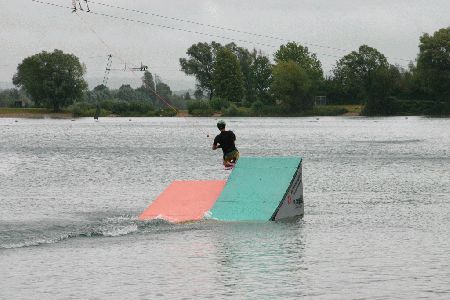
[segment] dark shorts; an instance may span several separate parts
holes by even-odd
[[[240,155],[238,150],[234,150],[225,154],[224,154],[223,158],[224,162],[230,162],[234,161],[235,162],[239,159]]]

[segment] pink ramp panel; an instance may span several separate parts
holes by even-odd
[[[213,206],[224,188],[226,181],[175,181],[158,196],[139,217],[140,220],[146,220],[160,218],[172,222],[180,222],[201,220],[204,216]]]

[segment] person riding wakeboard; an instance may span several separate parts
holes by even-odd
[[[222,147],[223,155],[223,164],[226,168],[234,166],[238,159],[240,154],[235,145],[236,138],[235,134],[231,131],[225,130],[226,124],[223,120],[219,120],[216,127],[220,130],[220,134],[215,137],[213,144],[212,149],[215,150]]]

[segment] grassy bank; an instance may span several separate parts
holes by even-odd
[[[64,111],[62,112],[54,113],[50,110],[42,108],[0,108],[0,117],[9,118],[56,118],[54,119],[63,118],[72,118],[72,113]]]
[[[188,111],[190,116],[199,116],[204,117],[213,116],[242,117],[284,117],[329,116],[352,115],[360,115],[362,109],[362,105],[321,105],[305,111],[295,112],[290,112],[278,105],[264,105],[261,103],[254,103],[251,107],[239,106],[234,103],[222,103],[222,105],[218,105],[214,102],[202,100],[193,100],[188,105]]]
[[[204,116],[205,117],[214,116],[218,117],[223,116],[234,117],[272,117],[315,116],[328,116],[351,115],[359,115],[362,109],[362,105],[327,105],[325,106],[317,106],[310,110],[299,113],[288,114],[278,111],[270,109],[266,109],[256,112],[252,108],[240,107],[234,107],[231,109],[225,109],[221,111],[215,111],[208,108],[204,110],[195,110],[190,113],[186,110],[180,110],[176,116],[179,117]],[[91,107],[85,109],[73,108],[73,106],[70,110],[57,113],[53,113],[51,110],[40,108],[0,108],[0,117],[13,118],[54,118],[93,117],[95,113],[95,108]],[[174,116],[174,111],[169,109],[161,110],[151,110],[146,112],[132,111],[128,111],[120,113],[102,109],[100,112],[100,117],[145,117],[168,116]]]
[[[337,107],[341,107],[346,109],[347,111],[348,112],[344,114],[346,115],[353,116],[357,116],[361,115],[362,109],[363,109],[363,105],[336,105]]]

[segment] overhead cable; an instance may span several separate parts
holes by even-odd
[[[123,7],[90,0],[90,2],[101,6],[123,10],[145,15],[149,15],[160,18],[165,19],[201,26],[228,31],[236,33],[244,34],[256,37],[271,39],[280,41],[285,42],[294,42],[294,40],[290,40],[285,38],[275,36],[256,33],[248,31],[240,30],[232,28],[208,24],[196,21],[189,20],[180,18],[167,16],[160,14],[148,11],[144,11],[133,9]],[[347,52],[353,51],[349,49],[335,47],[302,41],[297,42],[301,44],[306,45],[338,51]],[[391,57],[391,59],[405,61],[409,62],[409,59]]]

